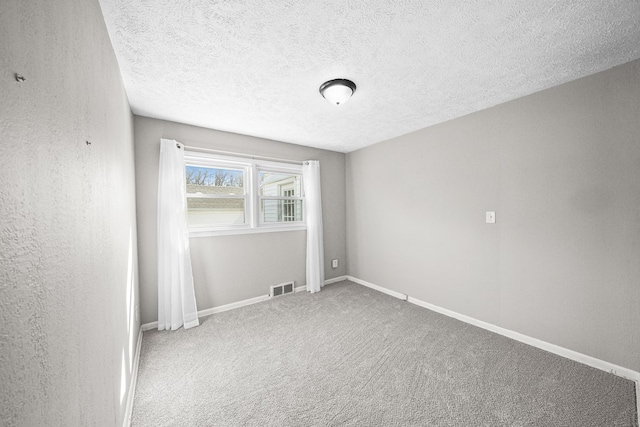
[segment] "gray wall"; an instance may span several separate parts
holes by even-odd
[[[640,160],[640,62],[636,61],[610,70],[354,152],[347,155],[347,274],[409,295],[415,298],[640,372]],[[497,224],[485,224],[485,211],[497,211]]]
[[[157,182],[160,138],[174,139],[191,146],[296,160],[320,159],[324,227],[325,273],[327,279],[344,275],[346,254],[345,239],[345,154],[236,134],[229,133],[144,117],[134,116],[136,155],[136,178],[140,274],[141,316],[143,323],[157,321],[157,273],[156,250]],[[191,252],[198,310],[205,309],[268,294],[269,286],[294,279],[297,286],[305,285],[306,231],[287,231],[256,234],[191,238]],[[340,259],[340,268],[332,269],[329,262],[334,258]]]
[[[78,1],[74,0],[45,1],[4,0],[0,12],[0,127],[3,136],[0,145],[0,325],[0,424],[10,426],[122,426],[139,323],[135,318],[137,303],[137,269],[134,177],[133,120],[99,5],[97,0]],[[27,81],[18,84],[13,75],[22,73]]]

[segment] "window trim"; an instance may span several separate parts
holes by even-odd
[[[233,196],[229,195],[199,194],[185,192],[186,199],[193,198],[228,199],[240,199],[244,200],[245,212],[244,211],[245,220],[244,224],[229,224],[218,226],[188,226],[189,232],[198,232],[222,230],[236,230],[241,231],[250,228],[250,218],[248,218],[248,213],[251,208],[251,198],[247,188],[247,184],[251,179],[251,168],[237,162],[210,158],[203,156],[187,156],[187,152],[184,153],[184,167],[191,166],[209,168],[227,168],[233,170],[241,170],[243,173],[243,195]],[[189,157],[190,161],[187,161],[187,157]],[[195,160],[191,161],[192,157]]]
[[[289,200],[293,201],[300,200],[304,203],[304,199],[303,195],[298,197],[272,196],[261,196],[259,193],[259,178],[260,172],[272,172],[285,174],[298,175],[300,176],[300,190],[302,194],[304,191],[302,180],[302,167],[300,164],[299,172],[294,172],[276,167],[264,167],[263,164],[258,164],[256,170],[256,180],[255,184],[256,194],[256,211],[258,215],[257,219],[259,227],[279,227],[283,225],[287,227],[292,226],[292,224],[306,224],[306,220],[304,206],[302,210],[302,220],[298,221],[284,221],[273,223],[268,223],[264,222],[260,214],[261,205],[262,200],[280,200],[284,201]]]
[[[303,206],[301,221],[287,221],[272,223],[263,223],[260,213],[261,200],[301,200],[304,207],[304,190],[302,172],[302,164],[292,164],[248,158],[235,157],[185,150],[184,155],[184,166],[219,167],[228,167],[232,169],[244,169],[244,178],[243,182],[244,196],[207,196],[203,198],[245,198],[245,224],[232,224],[220,226],[214,226],[188,227],[190,237],[199,237],[286,231],[307,230],[305,210]],[[259,175],[260,171],[299,175],[301,182],[301,197],[259,196]],[[194,197],[192,193],[187,193],[185,197]]]

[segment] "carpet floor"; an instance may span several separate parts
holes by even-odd
[[[173,332],[144,332],[132,422],[132,426],[637,426],[635,387],[633,382],[484,330],[350,282],[346,281],[326,286],[317,294],[297,293],[203,318],[200,327]]]

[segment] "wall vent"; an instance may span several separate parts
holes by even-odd
[[[270,288],[270,293],[269,295],[272,299],[274,297],[292,293],[296,290],[295,289],[294,281],[283,283],[276,285],[272,285]]]

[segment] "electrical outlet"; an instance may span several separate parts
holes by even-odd
[[[494,211],[487,211],[486,214],[486,223],[491,224],[496,223],[496,212]]]
[[[334,269],[338,268],[338,259],[333,259],[332,262],[332,268]]]

